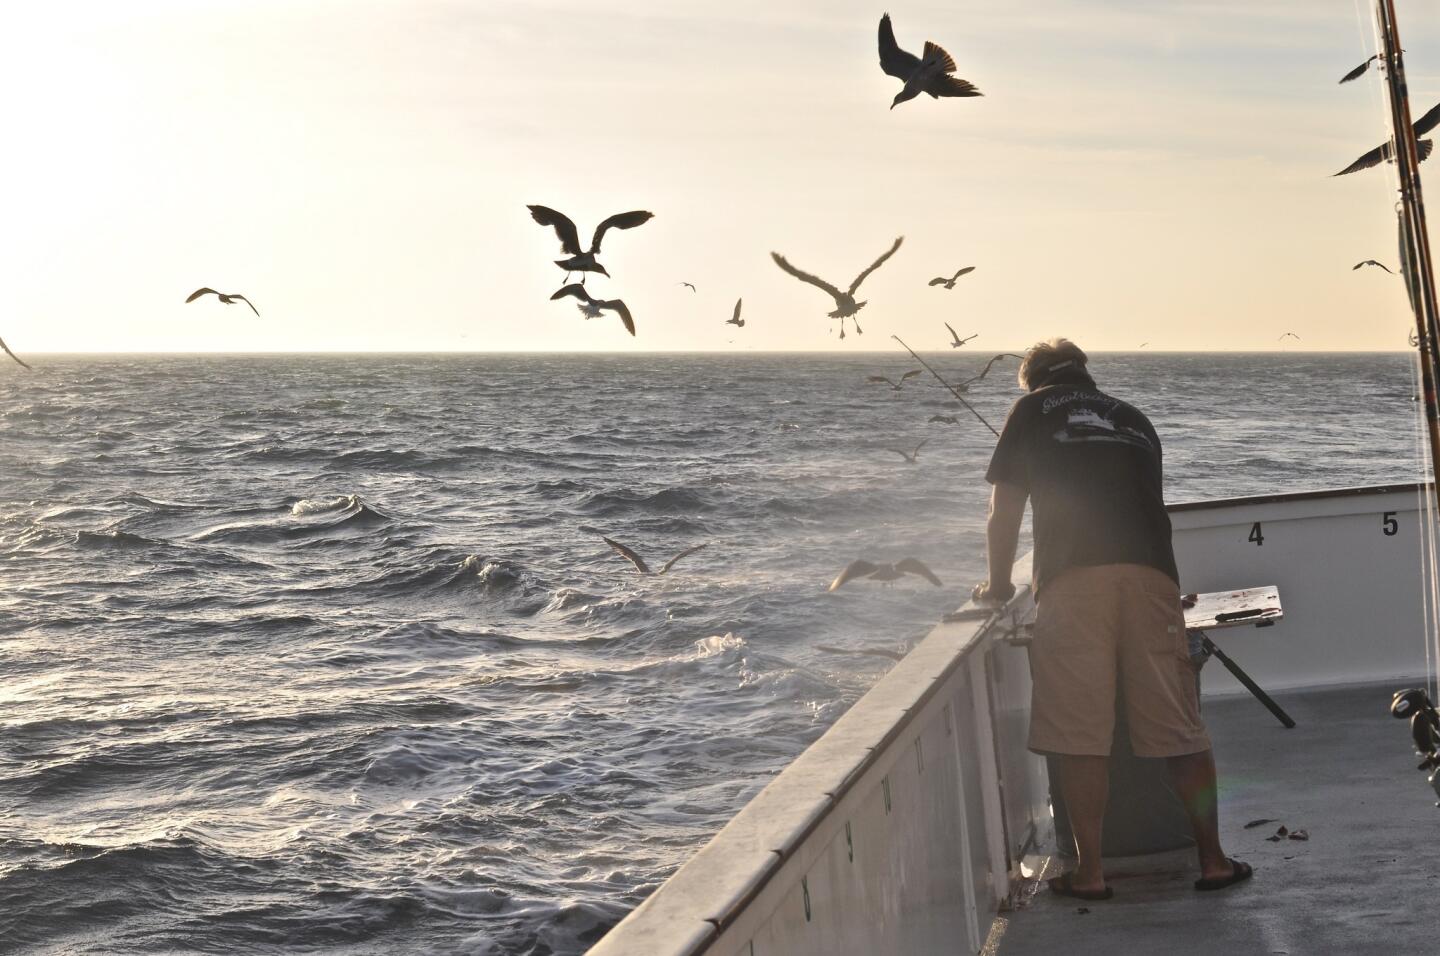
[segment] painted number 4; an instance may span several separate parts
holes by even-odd
[[[1252,526],[1250,533],[1247,539],[1249,542],[1253,542],[1256,546],[1263,546],[1264,540],[1260,522],[1255,522]]]

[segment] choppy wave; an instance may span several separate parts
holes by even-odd
[[[313,951],[557,955],[582,953],[892,664],[884,655],[825,652],[908,646],[983,575],[984,468],[993,440],[979,425],[931,426],[925,420],[951,397],[927,385],[889,396],[862,392],[865,374],[894,368],[893,355],[836,357],[216,357],[53,360],[45,376],[1,376],[0,555],[7,573],[0,630],[8,680],[0,704],[0,948],[71,953]],[[1405,479],[1413,474],[1411,374],[1401,356],[1096,356],[1102,380],[1149,411],[1165,441],[1172,499]],[[949,586],[823,588],[851,558],[923,558]],[[642,574],[598,538],[622,540],[657,568],[683,548],[710,543],[664,575]],[[1003,420],[1014,386],[997,378],[967,395],[991,422]],[[930,438],[917,466],[905,466],[884,446]],[[948,354],[933,361],[956,378],[975,373],[975,358]]]

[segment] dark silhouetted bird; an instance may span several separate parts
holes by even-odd
[[[1373,167],[1392,158],[1392,145],[1389,141],[1362,155],[1334,176],[1340,176]],[[1417,138],[1426,134],[1440,124],[1440,104],[1436,104],[1413,124],[1414,133]],[[1430,154],[1433,148],[1433,141],[1420,139],[1417,143],[1419,161],[1424,161]]]
[[[608,537],[602,536],[602,540],[615,551],[633,564],[641,574],[665,574],[682,558],[708,547],[708,543],[695,546],[682,551],[666,562],[658,572],[652,572],[648,565],[635,551],[623,544]]]
[[[906,460],[907,463],[913,465],[918,463],[918,455],[920,451],[929,439],[925,439],[915,446],[913,452],[908,453],[901,449],[893,448],[886,448],[885,450],[891,451],[899,455]]]
[[[33,371],[32,367],[12,352],[8,346],[4,343],[3,339],[0,339],[0,347],[6,354],[23,367]]]
[[[953,416],[938,415],[933,415],[928,419],[928,423],[941,423],[953,425],[958,425],[958,419]]]
[[[1292,332],[1287,332],[1278,337],[1277,341],[1282,341],[1286,338],[1293,338],[1299,341],[1300,337],[1296,334]]]
[[[835,301],[836,309],[827,314],[833,318],[841,319],[840,339],[845,338],[844,319],[855,316],[868,302],[855,300],[855,294],[865,278],[878,268],[900,248],[904,237],[897,238],[889,249],[856,277],[846,292],[842,292],[836,287],[813,275],[804,272],[791,265],[780,253],[771,252],[772,258],[781,269],[791,275],[828,293]],[[864,334],[856,320],[855,325],[857,334]]]
[[[693,283],[683,281],[678,283],[689,288],[693,293],[698,291]]]
[[[911,378],[921,374],[921,370],[911,370],[902,374],[898,383],[883,375],[868,375],[865,382],[872,384],[877,384],[884,383],[890,385],[894,391],[900,391],[904,382]]]
[[[1013,353],[999,353],[989,360],[983,369],[979,374],[968,379],[956,386],[956,389],[961,392],[966,392],[971,385],[984,379],[995,364],[1005,358],[1009,357],[1023,360],[1023,356]]]
[[[552,301],[567,296],[571,296],[579,300],[578,307],[587,319],[600,317],[604,309],[616,312],[627,330],[633,337],[636,333],[635,326],[632,315],[622,299],[602,300],[591,297],[582,284],[571,284],[563,287],[550,297]]]
[[[978,336],[978,332],[962,339],[948,323],[944,323],[947,330],[949,330],[952,336],[951,347],[961,347],[969,341]]]
[[[561,243],[562,249],[570,258],[555,261],[556,266],[565,270],[567,283],[571,273],[578,271],[583,273],[596,272],[608,277],[610,273],[596,260],[604,234],[611,228],[630,229],[643,224],[653,217],[653,212],[638,210],[614,215],[602,221],[595,229],[589,251],[581,250],[576,226],[568,217],[550,208],[533,204],[528,206],[533,219],[540,225],[552,227]]]
[[[744,319],[741,317],[741,313],[743,298],[737,299],[732,316],[725,324],[731,324],[743,328],[746,324]]]
[[[892,102],[890,109],[924,92],[933,97],[970,97],[984,95],[971,83],[952,75],[957,68],[953,58],[943,49],[929,40],[924,44],[923,55],[919,57],[900,49],[895,38],[889,14],[885,13],[879,22],[878,35],[879,59],[883,72],[903,81],[904,85]]]
[[[959,277],[974,271],[975,266],[961,268],[953,276],[948,279],[942,276],[931,279],[928,283],[929,286],[943,286],[947,289],[953,289]]]
[[[1387,266],[1373,259],[1369,259],[1358,263],[1352,267],[1352,271],[1358,270],[1365,266],[1373,266],[1378,267],[1390,274],[1395,274]]]
[[[232,304],[238,300],[246,303],[258,317],[258,309],[242,294],[223,294],[207,287],[203,287],[190,294],[184,302],[189,303],[206,294],[215,294],[221,303]]]
[[[828,587],[828,591],[836,590],[848,582],[860,578],[869,578],[887,583],[897,580],[907,573],[922,577],[937,587],[943,586],[941,581],[924,563],[913,557],[908,557],[892,564],[876,564],[863,559],[856,560],[847,565]]]

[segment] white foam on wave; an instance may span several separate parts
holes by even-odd
[[[358,508],[361,504],[359,497],[353,494],[314,499],[301,499],[292,506],[291,511],[292,516],[299,517],[345,509]]]

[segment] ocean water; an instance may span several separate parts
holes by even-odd
[[[903,651],[981,579],[989,433],[925,375],[896,392],[863,379],[913,368],[902,353],[835,356],[481,356],[39,357],[37,375],[5,367],[0,387],[0,951],[46,953],[260,952],[565,954],[582,952],[659,884],[891,665],[885,657],[820,649]],[[1416,479],[1420,473],[1411,362],[1407,355],[1132,355],[1093,356],[1100,385],[1147,410],[1165,442],[1170,501]],[[944,588],[911,577],[888,588],[863,581],[826,594],[827,583],[853,557],[889,560],[914,555],[934,568]],[[1017,393],[1012,360],[970,390],[976,409],[998,427]],[[709,543],[663,576],[639,576],[596,532],[622,540],[657,565],[684,548]],[[952,380],[975,374],[990,353],[965,350],[932,357]],[[927,440],[916,465],[892,452]],[[958,415],[959,425],[927,423],[932,414]]]

